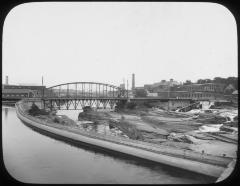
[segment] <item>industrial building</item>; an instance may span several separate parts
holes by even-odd
[[[47,88],[44,86],[26,85],[15,85],[9,84],[9,80],[7,75],[6,78],[5,84],[2,85],[2,100],[15,99],[20,99],[28,97],[42,97],[43,93],[43,91]]]

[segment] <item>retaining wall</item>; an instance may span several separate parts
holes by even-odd
[[[201,157],[196,157],[199,153],[195,153],[195,158],[190,152],[189,157],[185,151],[184,156],[179,153],[180,151],[172,149],[162,148],[158,146],[154,145],[150,145],[146,143],[140,142],[133,140],[116,138],[110,137],[106,137],[102,135],[96,134],[93,135],[89,133],[77,131],[76,129],[68,128],[63,129],[59,124],[44,123],[34,117],[30,116],[26,113],[25,113],[20,101],[16,105],[16,109],[17,115],[20,119],[33,127],[43,130],[67,139],[72,139],[81,143],[83,142],[92,145],[104,148],[110,150],[119,152],[140,158],[164,164],[194,172],[218,178],[225,169],[227,163],[228,164],[230,160],[219,157],[204,156],[206,157],[201,160]]]

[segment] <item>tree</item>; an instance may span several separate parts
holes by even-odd
[[[204,82],[204,80],[203,79],[199,79],[198,81],[197,79],[197,84],[203,84]]]
[[[191,80],[185,80],[187,81],[182,84],[184,85],[188,85],[192,84]]]
[[[214,83],[223,83],[224,85],[225,81],[224,83],[224,78],[219,77],[215,77],[213,80]]]
[[[199,84],[212,83],[212,80],[210,79],[200,79],[198,80],[197,81],[198,85]]]
[[[32,103],[31,107],[28,111],[30,115],[34,116],[41,115],[47,115],[50,113],[48,112],[43,109],[39,109],[39,107],[34,103]]]
[[[238,88],[238,77],[228,77],[226,80],[227,85],[228,84],[232,84],[237,90]]]
[[[210,79],[205,79],[205,81],[204,79],[205,83],[212,83],[212,80]]]
[[[229,85],[230,84],[232,84],[237,90],[238,88],[238,77],[229,77],[227,78],[215,77],[213,80],[214,83],[218,83],[225,84],[225,87]]]

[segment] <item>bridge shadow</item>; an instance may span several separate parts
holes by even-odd
[[[179,168],[174,167],[159,163],[144,159],[140,158],[127,154],[116,151],[111,150],[82,142],[80,142],[76,140],[70,138],[62,137],[53,133],[35,127],[21,120],[24,125],[25,125],[34,131],[47,137],[58,141],[76,148],[80,148],[86,151],[88,151],[105,157],[106,156],[117,161],[141,167],[143,167],[155,172],[163,172],[163,171],[167,174],[173,177],[180,177],[183,179],[189,179],[198,180],[202,182],[200,183],[214,183],[216,180],[216,178],[196,173]]]

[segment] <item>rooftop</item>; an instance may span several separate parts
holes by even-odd
[[[234,90],[232,94],[237,95],[238,95],[238,90],[235,90],[235,92]]]

